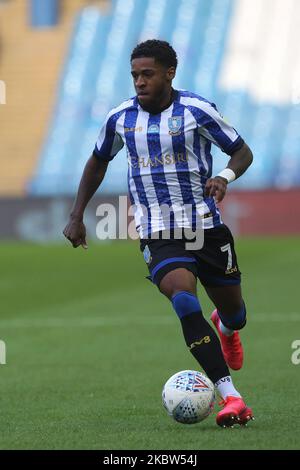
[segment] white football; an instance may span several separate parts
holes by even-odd
[[[193,424],[204,420],[213,410],[215,402],[215,394],[214,385],[208,377],[199,371],[185,370],[175,374],[167,380],[163,388],[162,395],[163,404],[169,415],[177,421],[184,424]]]

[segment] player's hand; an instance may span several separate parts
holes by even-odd
[[[215,197],[216,202],[218,203],[222,201],[226,193],[227,187],[227,181],[225,178],[217,176],[218,177],[208,179],[206,183],[205,190],[205,196],[208,197]]]
[[[89,248],[88,247],[86,240],[86,228],[82,220],[77,219],[79,218],[73,217],[71,216],[69,221],[68,223],[63,231],[64,236],[69,240],[74,248],[81,246],[85,249]]]

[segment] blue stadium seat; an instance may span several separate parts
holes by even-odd
[[[83,8],[76,21],[59,86],[57,100],[47,138],[43,147],[35,176],[29,187],[30,194],[71,194],[75,192],[85,163],[92,151],[100,128],[107,112],[113,107],[134,94],[130,73],[130,52],[139,41],[155,37],[170,41],[178,52],[179,64],[174,86],[191,90],[216,103],[221,113],[240,133],[253,150],[254,162],[243,178],[233,183],[233,187],[240,189],[276,187],[292,187],[300,184],[300,105],[279,105],[255,102],[245,89],[226,91],[220,88],[219,79],[235,0],[112,0],[110,10],[105,14],[95,7]],[[123,149],[110,165],[107,176],[101,188],[103,192],[127,193],[127,168],[126,153]],[[214,173],[225,167],[228,157],[219,150],[213,147],[214,161]]]

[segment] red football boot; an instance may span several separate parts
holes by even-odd
[[[215,326],[218,332],[225,361],[230,368],[234,370],[238,370],[242,368],[243,362],[243,349],[238,331],[235,331],[231,336],[227,336],[223,334],[220,328],[220,319],[218,315],[216,308],[211,315],[211,319]]]
[[[246,406],[246,405],[242,398],[231,396],[227,396],[226,399],[221,401],[220,404],[224,406],[222,410],[217,414],[216,421],[219,426],[224,427],[230,427],[236,424],[243,425],[247,425],[248,421],[254,420],[252,409]]]

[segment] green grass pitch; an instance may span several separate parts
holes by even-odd
[[[247,428],[221,429],[215,423],[215,414],[197,425],[182,425],[170,419],[161,405],[161,392],[164,382],[175,372],[185,369],[199,369],[198,365],[185,346],[179,322],[169,303],[145,277],[147,270],[136,242],[118,242],[90,246],[88,251],[66,245],[0,244],[0,296],[1,300],[0,339],[6,343],[7,363],[0,366],[0,449],[144,449],[148,450],[182,449],[186,450],[217,449],[300,449],[300,366],[292,363],[292,342],[300,337],[300,313],[298,300],[300,255],[299,238],[273,238],[268,239],[241,239],[236,242],[240,267],[243,273],[243,290],[248,310],[248,324],[242,334],[245,351],[245,365],[241,371],[233,373],[234,382],[254,411],[256,419]],[[207,319],[213,308],[200,285],[199,296]]]

